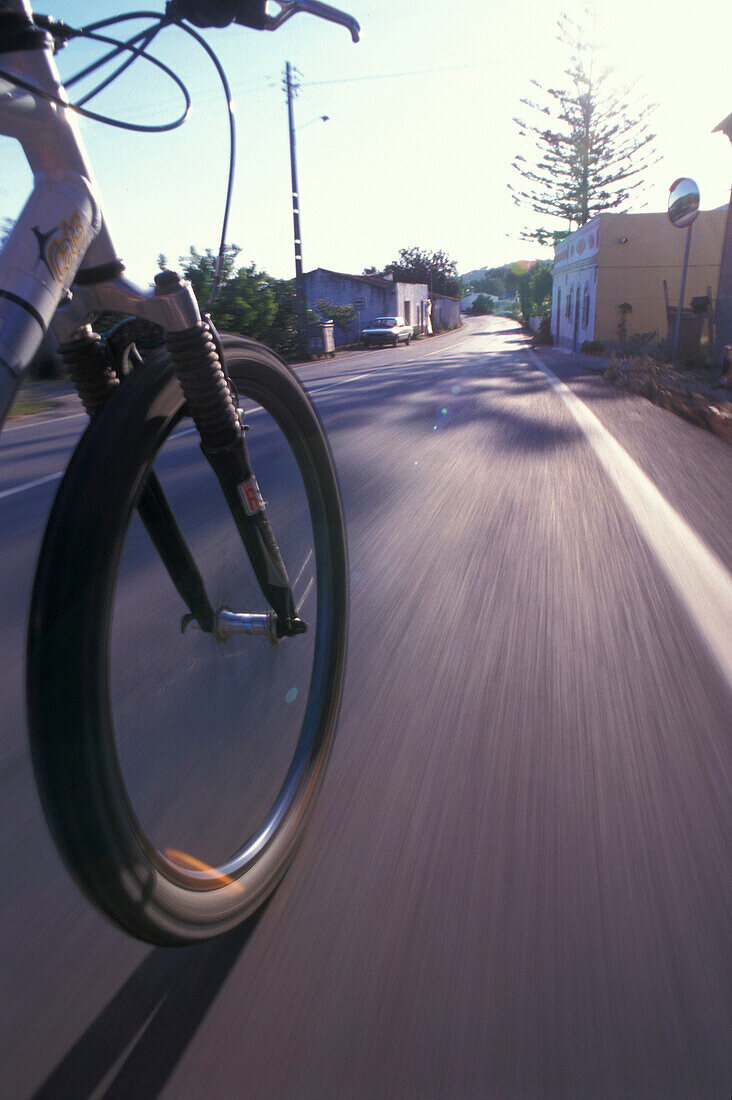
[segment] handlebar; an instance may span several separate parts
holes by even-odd
[[[360,25],[352,16],[318,0],[271,0],[280,8],[276,14],[269,14],[270,0],[169,0],[166,9],[166,14],[178,19],[183,19],[200,27],[225,27],[233,22],[256,29],[274,31],[295,14],[302,12],[342,25],[348,29],[354,42],[359,42]]]
[[[360,25],[353,17],[327,4],[319,2],[319,0],[276,0],[280,7],[280,12],[275,16],[266,15],[267,22],[266,29],[275,30],[294,14],[301,12],[314,15],[320,18],[342,25],[348,29],[354,42],[358,42],[360,35]]]

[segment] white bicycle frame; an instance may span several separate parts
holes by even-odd
[[[52,37],[46,35],[45,46],[0,53],[0,71],[38,89],[38,95],[0,76],[0,133],[19,140],[33,173],[33,189],[0,254],[0,429],[25,372],[50,325],[62,344],[84,334],[94,314],[106,311],[121,313],[155,323],[170,334],[192,329],[202,320],[190,283],[171,275],[157,291],[142,290],[127,280],[108,231],[91,167],[78,130],[53,57]],[[318,0],[275,0],[280,12],[264,15],[261,29],[275,30],[297,12],[308,13],[347,27],[354,42],[359,40],[359,23],[350,16]],[[32,13],[29,0],[0,0],[0,12],[13,13],[31,25]]]
[[[49,326],[63,344],[86,327],[93,314],[107,310],[133,315],[155,323],[170,332],[183,331],[200,322],[200,313],[190,285],[182,281],[178,290],[163,294],[142,290],[123,277],[124,266],[118,258],[103,216],[98,190],[72,111],[47,100],[46,94],[68,103],[48,37],[46,47],[0,53],[0,70],[40,89],[38,96],[0,77],[0,133],[19,140],[33,174],[33,189],[0,254],[0,428],[25,373]],[[5,8],[32,19],[28,0],[6,0]]]

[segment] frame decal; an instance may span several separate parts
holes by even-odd
[[[77,208],[68,220],[63,219],[60,225],[43,234],[38,226],[33,226],[32,230],[37,239],[39,247],[39,260],[45,264],[51,274],[60,285],[64,285],[75,271],[81,261],[84,251],[86,235],[81,215]]]

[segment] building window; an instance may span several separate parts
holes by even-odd
[[[569,319],[571,318],[572,308],[572,288],[570,288],[567,293],[566,310],[566,318]]]
[[[407,324],[411,324],[411,303],[407,301],[404,301],[404,317]]]
[[[583,300],[582,321],[583,328],[587,328],[589,319],[590,305],[589,285],[585,284]]]

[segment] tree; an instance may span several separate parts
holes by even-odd
[[[352,304],[339,305],[327,300],[320,299],[315,302],[316,309],[322,317],[333,320],[335,324],[343,333],[347,338],[349,328],[356,319],[357,314],[355,309]]]
[[[216,305],[220,318],[221,327],[229,331],[240,332],[259,340],[265,340],[275,317],[277,309],[277,303],[272,287],[272,280],[266,272],[258,271],[255,265],[251,264],[241,268],[223,284],[217,296]]]
[[[190,246],[188,257],[179,257],[183,274],[191,283],[195,294],[200,305],[204,305],[209,298],[213,284],[218,261],[218,253],[208,248],[202,255],[194,247]],[[221,284],[222,288],[234,273],[234,265],[241,248],[233,244],[225,246]],[[166,258],[161,254],[158,259],[158,264]]]
[[[273,280],[272,289],[276,304],[276,311],[265,340],[267,344],[285,358],[293,358],[299,353],[299,343],[297,329],[297,313],[295,283],[293,278],[289,280]]]
[[[631,88],[613,88],[608,69],[598,71],[598,49],[588,38],[584,29],[565,14],[558,20],[558,39],[571,53],[562,88],[545,88],[536,81],[531,81],[542,94],[543,102],[521,99],[535,120],[528,123],[516,117],[520,137],[533,145],[529,159],[518,153],[512,166],[521,178],[520,186],[509,185],[515,204],[565,223],[565,229],[555,225],[523,230],[522,238],[543,244],[556,243],[600,212],[624,206],[631,195],[644,184],[643,171],[658,159],[654,151],[655,135],[649,131],[645,121],[652,107],[644,102],[632,109],[629,100]]]
[[[506,296],[505,279],[497,274],[487,273],[483,277],[478,279],[473,282],[473,288],[477,293],[493,295],[498,298],[502,298]]]
[[[236,245],[226,247],[222,279],[217,296],[211,308],[211,316],[217,328],[246,335],[263,342],[284,356],[292,356],[297,350],[296,307],[294,284],[293,280],[278,280],[257,269],[254,263],[235,269],[235,262],[240,250]],[[200,306],[207,302],[213,282],[217,261],[217,253],[209,249],[201,253],[191,246],[188,256],[179,258],[183,273],[191,283]]]
[[[552,286],[552,263],[548,261],[538,261],[518,279],[518,292],[522,316],[526,322],[532,317],[539,316],[548,316],[551,312]]]
[[[399,259],[386,266],[385,272],[392,274],[397,281],[427,283],[430,292],[456,297],[462,297],[462,283],[457,271],[457,265],[444,251],[430,252],[414,247],[399,250]]]

